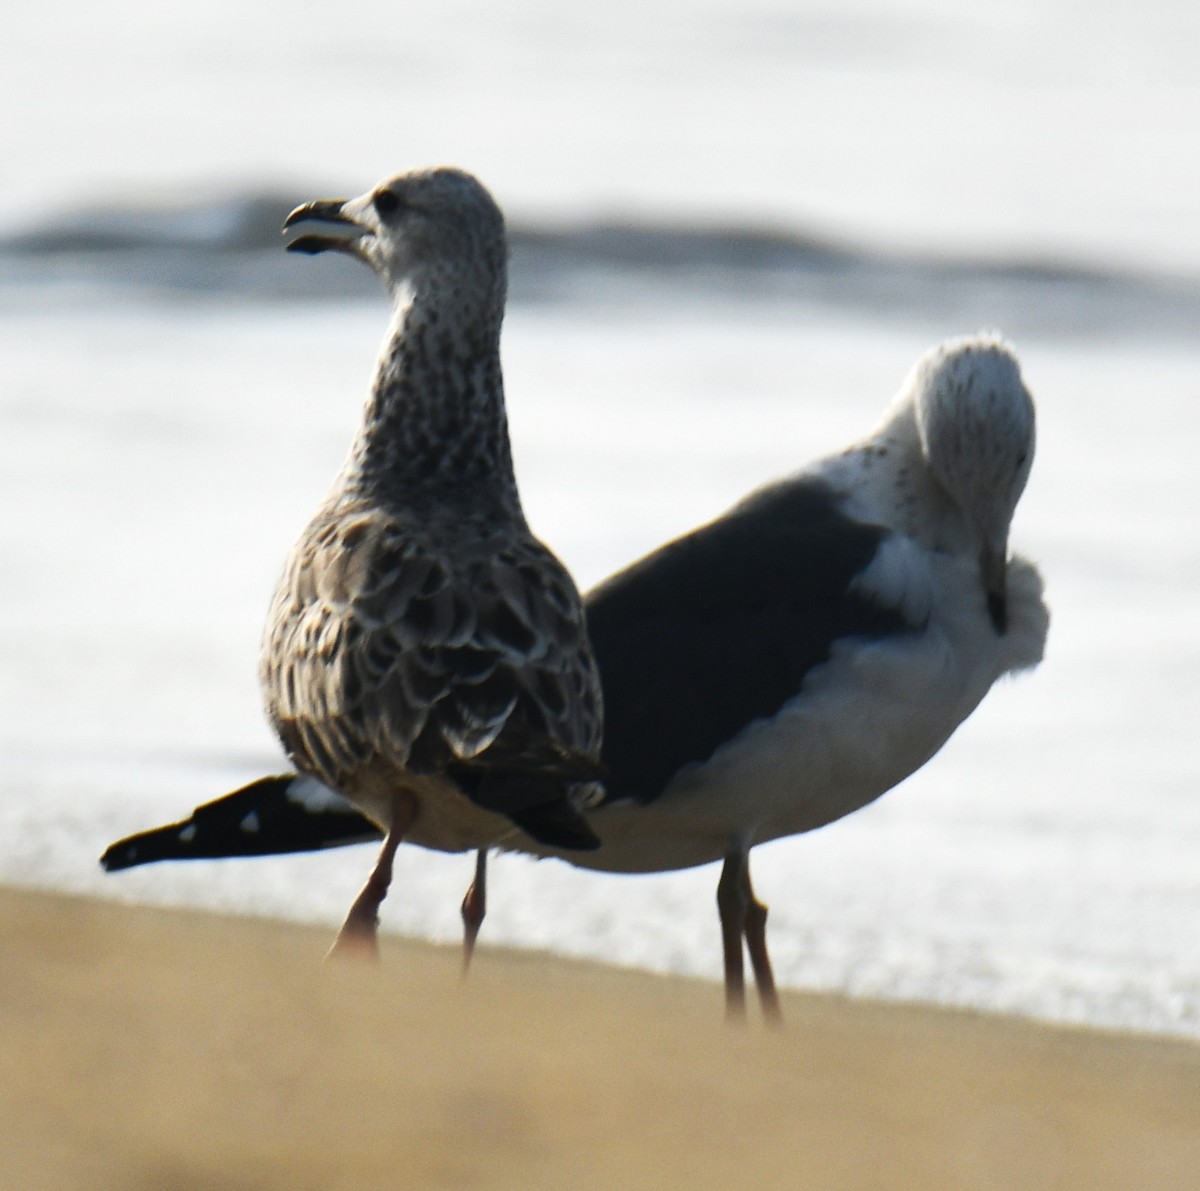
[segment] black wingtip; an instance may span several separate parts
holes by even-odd
[[[295,798],[297,774],[286,774],[261,778],[233,792],[196,808],[188,819],[132,835],[112,844],[99,860],[104,871],[111,872],[162,861],[221,859],[316,851],[368,842],[380,838],[379,829],[350,805],[326,804],[311,806],[302,798]]]
[[[114,872],[136,866],[139,862],[137,854],[138,850],[135,842],[138,837],[134,836],[117,842],[109,846],[100,858],[99,862],[104,872]]]
[[[100,858],[100,865],[105,872],[112,873],[162,860],[180,858],[186,855],[186,844],[181,841],[181,834],[192,825],[192,819],[128,836],[109,846]]]

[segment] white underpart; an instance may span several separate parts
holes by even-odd
[[[850,585],[850,592],[867,597],[874,597],[880,604],[898,610],[910,625],[925,625],[935,610],[936,576],[929,564],[929,556],[907,536],[893,536],[882,542],[873,560]]]

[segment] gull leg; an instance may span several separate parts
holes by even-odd
[[[740,849],[727,855],[718,885],[717,898],[722,934],[724,961],[726,1020],[743,1020],[745,1016],[745,988],[742,943],[747,911],[746,880],[743,875],[748,860],[746,852]]]
[[[782,1016],[767,947],[766,935],[767,907],[755,897],[750,880],[748,858],[744,869],[747,904],[744,921],[744,932],[763,1015],[768,1023],[774,1025],[782,1025]]]
[[[464,929],[462,974],[465,979],[468,972],[477,938],[486,913],[487,848],[480,848],[477,853],[474,879],[465,894],[461,908]]]
[[[416,801],[409,793],[393,794],[391,824],[372,872],[353,903],[326,958],[343,957],[378,959],[378,945],[377,934],[379,910],[391,883],[395,853],[416,816]]]

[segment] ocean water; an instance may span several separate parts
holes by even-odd
[[[276,231],[287,206],[427,161],[452,160],[478,172],[505,203],[513,230],[512,297],[503,346],[514,448],[528,518],[586,585],[769,480],[869,429],[919,353],[943,337],[996,327],[1014,339],[1039,408],[1038,456],[1011,542],[1043,567],[1053,619],[1045,664],[1001,685],[927,768],[873,806],[822,831],[755,850],[755,885],[771,906],[770,943],[782,983],[1200,1037],[1200,697],[1200,544],[1193,524],[1200,497],[1200,241],[1191,200],[1197,191],[1200,21],[1192,4],[1162,2],[1100,15],[1069,3],[1015,3],[989,15],[942,3],[631,5],[577,13],[539,2],[493,8],[474,0],[423,10],[354,2],[318,19],[267,3],[129,12],[120,22],[77,4],[52,38],[46,13],[18,13],[0,52],[0,76],[21,113],[0,169],[0,769],[0,880],[123,898],[337,922],[373,859],[369,847],[316,856],[165,866],[104,877],[95,858],[116,836],[163,821],[282,763],[259,710],[254,664],[266,601],[287,548],[342,462],[387,317],[381,295],[350,262],[285,258]],[[557,862],[496,858],[484,939],[720,978],[714,868],[637,879],[581,873]],[[384,928],[452,940],[471,859],[404,850]]]

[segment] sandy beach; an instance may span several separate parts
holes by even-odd
[[[166,1189],[562,1187],[1001,1188],[1175,1189],[1190,1185],[1200,1164],[1200,1049],[1190,1043],[1048,1027],[995,1017],[785,993],[785,1030],[724,1025],[718,986],[483,947],[468,981],[460,981],[458,951],[388,938],[379,968],[321,964],[330,932],[264,920],[236,919],[0,889],[4,946],[0,974],[0,1186],[16,1188]]]

